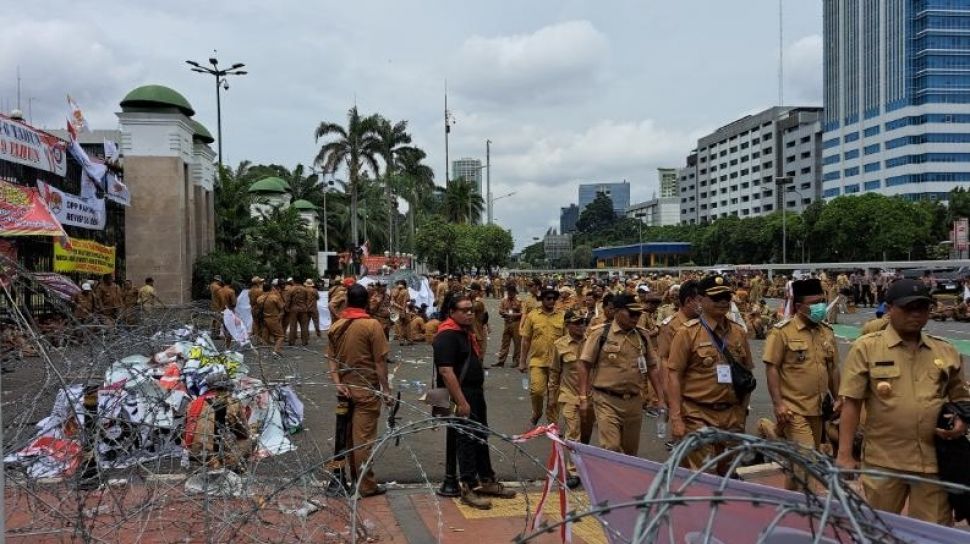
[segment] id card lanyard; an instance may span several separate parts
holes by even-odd
[[[726,343],[720,337],[716,335],[703,318],[699,318],[702,325],[713,342],[721,357],[721,361],[715,367],[717,383],[722,384],[733,384],[730,364],[724,361],[724,351],[726,348]]]

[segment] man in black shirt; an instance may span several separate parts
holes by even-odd
[[[513,498],[516,492],[506,489],[496,480],[491,464],[488,446],[487,409],[484,393],[484,370],[482,364],[482,350],[472,329],[474,315],[473,302],[468,296],[458,293],[448,293],[441,312],[447,318],[439,327],[433,341],[434,363],[437,370],[437,386],[447,388],[456,407],[456,415],[474,422],[470,426],[457,431],[457,452],[461,497],[462,502],[475,508],[491,509],[491,502],[486,496]]]

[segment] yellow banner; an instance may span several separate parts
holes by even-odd
[[[73,272],[102,275],[114,273],[115,267],[116,248],[112,246],[105,246],[94,241],[71,238],[71,248],[67,249],[63,248],[60,243],[54,243],[54,272],[62,273]]]

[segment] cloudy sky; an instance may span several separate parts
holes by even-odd
[[[197,118],[216,133],[214,81],[189,71],[183,60],[206,60],[215,48],[222,63],[245,62],[250,75],[233,80],[223,99],[224,150],[227,162],[310,163],[317,150],[312,131],[323,120],[343,122],[354,101],[363,113],[377,112],[393,120],[408,120],[416,144],[425,148],[440,184],[444,184],[443,93],[447,79],[450,107],[456,118],[450,142],[452,158],[468,156],[484,159],[486,138],[492,140],[492,194],[517,193],[494,204],[496,221],[512,230],[518,249],[558,224],[559,208],[575,201],[579,182],[629,180],[634,202],[649,199],[657,189],[657,166],[680,166],[699,136],[748,113],[777,103],[778,0],[588,0],[493,0],[487,3],[458,0],[261,1],[233,0],[143,2],[42,0],[15,3],[0,36],[0,107],[7,112],[15,104],[17,66],[22,76],[22,106],[36,125],[61,128],[66,111],[65,93],[72,93],[96,128],[115,128],[117,104],[130,89],[149,82],[171,86],[186,96],[197,111]],[[785,103],[817,106],[821,101],[821,1],[784,0]]]

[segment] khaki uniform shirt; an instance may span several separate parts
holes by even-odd
[[[289,292],[289,297],[287,301],[287,312],[294,313],[304,313],[309,311],[309,302],[310,294],[307,288],[301,285],[296,285]]]
[[[332,319],[337,319],[340,313],[346,306],[346,298],[347,290],[343,285],[338,285],[330,289],[328,297],[328,306],[332,308],[335,313],[332,315]]]
[[[472,328],[480,343],[487,341],[487,336],[485,333],[485,319],[486,309],[482,299],[476,299],[473,303],[473,312],[474,318],[472,324]]]
[[[826,322],[813,326],[808,324],[798,315],[774,325],[764,344],[763,362],[775,366],[779,375],[781,396],[787,407],[797,414],[805,416],[822,416],[822,402],[829,390],[830,375],[838,368],[838,351],[833,330]]]
[[[233,288],[229,285],[225,285],[220,289],[219,294],[220,307],[219,311],[226,309],[234,310],[237,302],[236,294]]]
[[[717,383],[717,365],[727,363],[698,319],[687,321],[682,329],[675,334],[666,364],[668,369],[677,372],[680,376],[683,399],[699,404],[739,403],[731,383]],[[723,326],[714,327],[714,331],[725,343],[725,349],[729,350],[736,361],[748,368],[753,368],[752,357],[744,330],[736,323],[725,317]]]
[[[520,335],[522,332],[522,327],[524,327],[526,317],[534,310],[541,308],[541,302],[534,296],[530,293],[527,293],[522,301],[522,316],[520,328]]]
[[[564,315],[562,311],[555,311],[548,313],[539,309],[528,314],[524,319],[521,332],[523,339],[529,338],[531,342],[530,353],[527,354],[529,367],[538,367],[547,368],[551,366],[554,353],[553,343],[565,334]]]
[[[638,360],[643,356],[648,367],[656,365],[658,359],[646,330],[638,327],[625,331],[614,321],[609,327],[604,326],[592,332],[586,340],[581,355],[581,360],[592,365],[590,384],[595,389],[601,389],[617,395],[640,395],[640,383],[643,379]],[[600,337],[604,334],[608,335],[600,351]]]
[[[500,301],[499,311],[505,321],[506,326],[510,326],[512,325],[519,326],[522,316],[523,303],[516,298],[505,297]]]
[[[142,308],[149,309],[153,308],[158,304],[158,299],[153,286],[147,284],[138,289],[138,303]]]
[[[138,290],[133,287],[127,288],[123,288],[122,294],[123,298],[124,308],[131,308],[135,307],[138,301]]]
[[[578,340],[574,339],[568,333],[554,342],[555,354],[550,368],[548,388],[550,392],[550,398],[555,398],[558,402],[579,405],[579,373],[580,355],[585,342],[582,338]]]
[[[963,373],[961,356],[952,344],[940,338],[922,333],[918,349],[910,351],[890,324],[886,329],[859,338],[853,345],[844,364],[839,395],[861,400],[867,415],[863,447],[863,461],[868,464],[898,470],[932,474],[938,471],[934,438],[937,421],[943,404],[948,401],[970,400]]]
[[[307,311],[312,315],[318,315],[319,313],[318,302],[320,298],[319,291],[314,287],[304,286],[304,288],[307,293],[308,300],[307,301]]]
[[[101,282],[94,292],[98,300],[102,310],[122,309],[123,305],[123,299],[121,289],[117,284],[113,283],[109,286]]]
[[[424,320],[419,316],[415,316],[414,318],[408,321],[407,328],[407,336],[409,341],[415,341],[419,342],[424,340],[425,336],[424,331]]]
[[[668,359],[672,342],[675,335],[690,320],[680,311],[678,311],[662,321],[657,339],[657,345],[658,355],[661,361],[665,361]]]
[[[873,319],[868,321],[864,324],[860,334],[860,336],[868,334],[885,329],[889,326],[889,317],[885,315],[882,317]]]
[[[378,388],[379,382],[376,370],[376,360],[386,358],[389,352],[389,346],[381,322],[372,318],[361,318],[359,319],[338,319],[328,332],[328,356],[336,359],[342,383],[374,388]]]
[[[211,298],[210,309],[213,310],[221,311],[221,308],[219,308],[218,296],[218,292],[221,288],[218,282],[213,281],[209,286],[209,290]]]
[[[277,318],[277,319],[281,317],[284,310],[284,303],[282,297],[278,291],[274,290],[266,295],[263,301],[263,311],[264,319]]]
[[[436,319],[430,319],[424,324],[424,328],[425,342],[432,343],[434,335],[437,333],[438,328],[440,325],[440,321]]]

